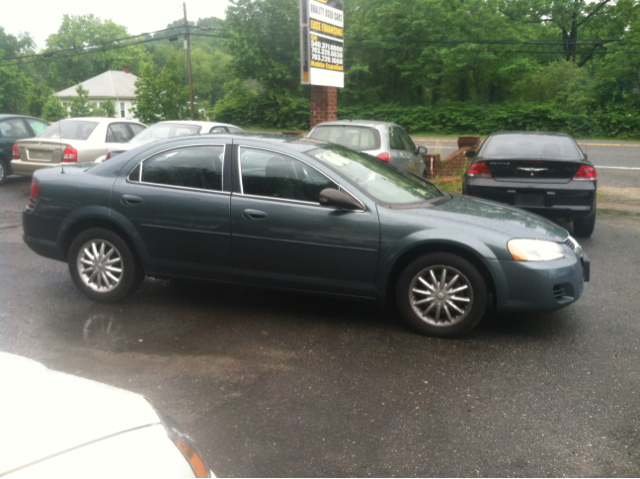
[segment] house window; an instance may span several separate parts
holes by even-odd
[[[120,103],[120,108],[121,118],[125,118],[125,103],[123,102]]]

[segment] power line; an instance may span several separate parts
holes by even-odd
[[[184,29],[184,25],[160,30],[108,41],[84,46],[77,48],[70,48],[34,54],[24,55],[18,57],[6,58],[1,59],[3,66],[12,66],[33,63],[37,63],[41,61],[48,61],[52,59],[61,59],[97,52],[102,52],[141,44],[155,41],[170,40],[173,36],[169,37],[165,36],[156,38],[142,40],[124,45],[114,45],[109,48],[95,48],[100,46],[110,45],[124,41],[179,29]],[[217,28],[194,26],[190,26],[190,28],[197,28],[206,31],[212,30],[213,31],[222,29]],[[221,36],[202,34],[195,34],[191,33],[192,36],[203,36],[217,38],[226,38]],[[27,58],[35,58],[35,60],[23,61],[18,61]],[[175,35],[176,37],[182,33],[178,32]],[[14,61],[14,63],[9,62]]]

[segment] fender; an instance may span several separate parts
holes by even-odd
[[[467,230],[467,234],[461,235],[460,230],[446,229],[423,229],[412,233],[395,242],[390,242],[390,247],[386,249],[384,235],[381,240],[381,252],[376,284],[377,293],[385,295],[392,270],[401,258],[411,251],[423,249],[428,250],[432,244],[434,252],[441,250],[443,245],[467,252],[485,267],[491,276],[496,289],[496,294],[500,298],[505,296],[507,284],[504,274],[499,265],[499,258],[495,255],[494,251]]]
[[[133,224],[124,216],[108,207],[100,206],[89,206],[76,210],[72,211],[63,221],[60,226],[57,239],[57,243],[60,251],[64,251],[64,240],[70,230],[76,225],[86,220],[95,221],[103,221],[111,224],[117,227],[124,232],[138,254],[141,261],[145,264],[148,256],[146,248]]]

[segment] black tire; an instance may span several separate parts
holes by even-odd
[[[586,218],[576,219],[573,220],[574,233],[577,237],[586,238],[590,237],[593,233],[595,228],[596,220],[596,215],[595,211],[592,215]]]
[[[484,278],[474,266],[466,260],[456,255],[448,253],[431,253],[418,258],[408,265],[401,274],[396,285],[396,299],[398,307],[405,321],[414,329],[423,334],[442,337],[455,337],[470,331],[482,318],[487,308],[487,287]],[[442,284],[442,275],[444,271],[444,288]]]
[[[10,173],[9,165],[7,164],[3,158],[0,158],[0,185],[5,184],[6,180]]]
[[[143,272],[130,248],[122,238],[110,230],[99,228],[91,228],[80,233],[74,240],[71,245],[68,256],[68,265],[71,276],[77,287],[88,297],[96,302],[109,303],[120,301],[135,291],[140,285],[144,277]],[[86,265],[85,269],[81,270],[82,265]]]

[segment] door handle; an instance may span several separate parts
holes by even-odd
[[[121,203],[126,206],[135,206],[141,203],[142,203],[143,199],[140,197],[129,195],[123,195],[121,198]]]
[[[266,218],[268,215],[267,213],[263,211],[250,209],[247,209],[243,211],[243,215],[246,219],[253,220],[257,220]]]

